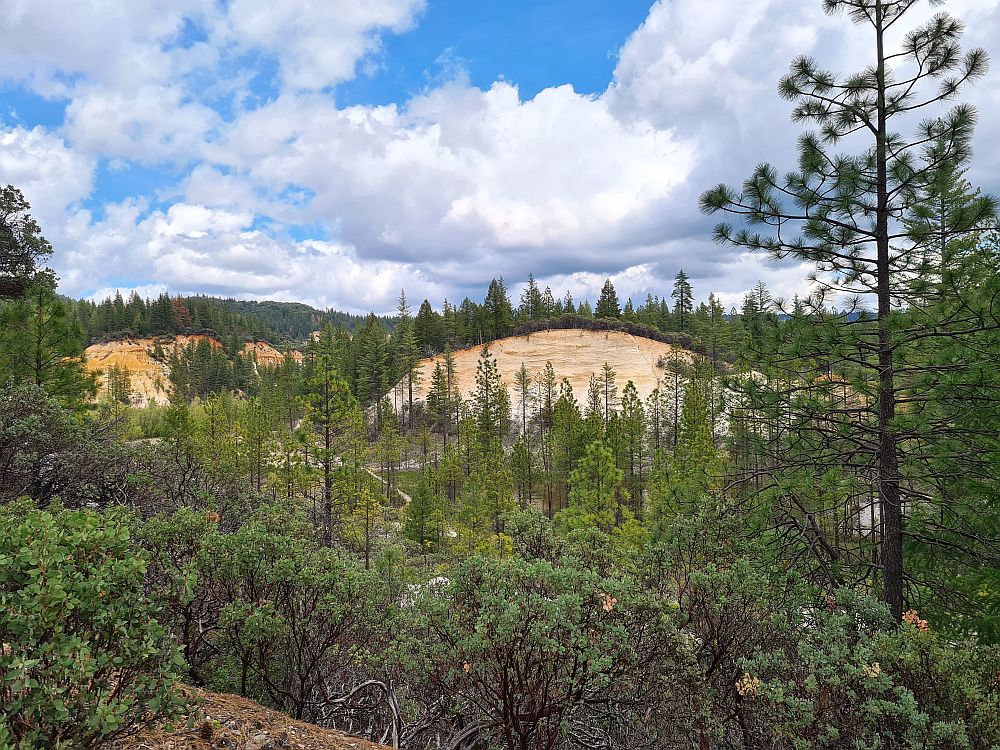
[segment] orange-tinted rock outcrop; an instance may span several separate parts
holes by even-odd
[[[121,367],[129,371],[133,405],[168,404],[171,389],[169,362],[174,351],[205,340],[216,351],[224,346],[219,338],[206,334],[182,334],[172,337],[143,338],[133,337],[91,345],[85,352],[85,364],[88,371],[97,372],[99,389],[105,387],[107,372],[114,367]],[[276,366],[283,361],[284,355],[267,342],[247,342],[242,353],[249,356],[261,367]],[[291,355],[299,363],[302,359],[302,354],[294,350]]]

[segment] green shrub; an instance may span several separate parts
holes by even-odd
[[[172,720],[184,714],[185,702],[174,688],[184,664],[141,592],[146,569],[145,559],[131,543],[127,526],[116,519],[87,511],[43,511],[14,505],[0,511],[0,747],[91,748],[132,733],[156,720]]]
[[[644,723],[661,718],[682,733],[689,730],[689,696],[678,687],[688,683],[695,667],[689,640],[676,629],[666,601],[647,596],[628,579],[604,576],[571,558],[529,561],[516,557],[500,560],[475,556],[453,570],[451,579],[425,587],[406,608],[406,627],[397,644],[400,658],[410,672],[411,697],[435,707],[427,714],[451,716],[451,725],[444,732],[479,732],[477,747],[554,748],[589,726],[600,726],[605,742],[624,734],[636,741],[636,716]],[[632,746],[616,741],[611,747]]]
[[[971,643],[950,643],[939,638],[912,612],[900,628],[893,625],[884,606],[846,589],[829,595],[819,605],[803,606],[798,614],[774,625],[769,647],[744,662],[745,672],[737,684],[752,724],[759,722],[767,737],[789,737],[795,750],[906,748],[916,750],[990,750],[1000,745],[1000,684],[997,680],[998,655],[996,650]]]

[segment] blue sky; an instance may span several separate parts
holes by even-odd
[[[358,76],[326,90],[339,106],[399,104],[458,76],[477,88],[487,88],[496,80],[515,81],[522,97],[530,99],[547,87],[569,84],[579,93],[598,94],[608,87],[622,44],[648,15],[650,0],[578,0],[541,3],[524,1],[470,3],[458,0],[431,0],[418,15],[418,27],[409,33],[388,33],[381,37],[379,53],[359,63]],[[101,217],[105,205],[139,195],[149,197],[153,206],[166,204],[155,197],[180,179],[182,169],[169,164],[145,165],[104,158],[97,163],[94,190],[82,204]],[[4,105],[3,121],[10,125],[40,126],[53,131],[63,125],[68,98],[47,98],[9,80],[0,91]],[[265,55],[236,56],[226,67],[235,75],[241,70],[255,70],[249,94],[261,103],[281,94],[275,80],[279,67]],[[168,45],[184,48],[207,41],[208,35],[202,21],[186,18]],[[233,121],[232,100],[224,96],[212,103],[225,120]],[[196,85],[203,90],[212,83],[205,77]]]
[[[379,69],[370,75],[363,75],[339,88],[338,101],[344,104],[383,104],[402,101],[452,75],[454,66],[460,66],[468,76],[471,85],[486,89],[499,78],[516,82],[523,97],[531,98],[546,87],[570,83],[577,92],[599,94],[606,88],[615,68],[620,47],[649,14],[650,0],[558,0],[553,2],[444,0],[429,3],[420,18],[417,32],[384,37]]]
[[[56,250],[54,264],[66,294],[100,297],[119,289],[145,294],[205,292],[243,297],[295,300],[357,312],[391,310],[401,286],[413,300],[480,298],[492,277],[503,274],[515,291],[530,272],[556,292],[593,298],[609,275],[623,297],[665,293],[679,267],[692,277],[699,298],[713,291],[731,305],[760,279],[780,295],[807,292],[806,268],[735,253],[710,242],[711,222],[697,213],[697,195],[718,182],[738,183],[762,159],[791,167],[797,133],[774,86],[792,58],[808,52],[836,70],[851,70],[866,56],[868,39],[843,19],[823,15],[820,0],[550,0],[469,3],[456,0],[302,0],[183,0],[110,3],[97,0],[5,0],[0,28],[0,180],[21,186]],[[946,7],[969,23],[967,45],[995,46],[1000,36],[1000,0],[952,0]],[[972,180],[995,192],[1000,186],[1000,124],[987,114],[978,129]],[[985,114],[1000,110],[1000,75],[996,70],[965,96]],[[914,24],[930,17],[933,9],[926,2],[914,11]]]

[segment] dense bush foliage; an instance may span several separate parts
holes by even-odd
[[[43,505],[55,497],[64,497],[64,504],[81,505],[88,503],[104,505],[124,499],[125,471],[120,459],[124,452],[106,435],[93,434],[76,417],[48,395],[44,389],[33,384],[11,382],[0,386],[0,501],[11,501],[27,495]]]
[[[499,561],[476,557],[458,567],[447,586],[429,589],[407,613],[407,634],[399,647],[411,673],[410,683],[431,696],[446,696],[447,722],[467,722],[464,732],[489,737],[502,747],[554,747],[566,739],[582,741],[609,706],[624,712],[605,715],[626,726],[644,713],[663,706],[649,691],[665,687],[664,676],[675,686],[687,673],[693,675],[691,650],[670,616],[668,601],[647,596],[627,578],[601,575],[572,558],[554,562],[516,557]]]
[[[139,542],[149,551],[150,565],[147,583],[150,594],[158,596],[163,605],[162,618],[176,634],[194,678],[217,689],[251,696],[301,718],[317,719],[322,696],[340,688],[344,678],[386,629],[391,616],[387,581],[365,569],[351,556],[317,546],[311,526],[289,506],[261,506],[231,532],[220,528],[220,516],[213,511],[198,511],[184,507],[174,513],[138,522]]]
[[[0,510],[0,746],[20,748],[85,748],[128,735],[151,722],[182,717],[186,703],[176,689],[185,665],[163,626],[155,618],[156,610],[142,592],[147,567],[140,550],[130,542],[128,526],[115,518],[86,511],[38,511],[20,503]]]

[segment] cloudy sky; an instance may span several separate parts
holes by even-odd
[[[791,167],[796,129],[788,120],[789,104],[776,96],[776,81],[796,54],[810,53],[835,70],[854,70],[870,57],[864,31],[822,13],[817,0],[331,0],[0,0],[0,181],[22,187],[56,252],[54,263],[66,294],[100,297],[115,289],[292,300],[357,312],[390,310],[401,286],[412,300],[481,298],[491,276],[503,274],[515,291],[530,271],[544,284],[593,300],[607,275],[623,297],[664,293],[679,267],[692,276],[699,298],[714,290],[730,305],[761,278],[781,295],[804,289],[805,271],[715,246],[710,241],[711,220],[698,215],[697,195],[717,182],[738,182],[761,160]],[[989,76],[963,97],[981,110],[972,181],[996,192],[1000,179],[1000,0],[952,0],[945,8],[967,21],[966,46],[991,46],[997,61]],[[932,15],[929,2],[914,14],[914,23]]]

